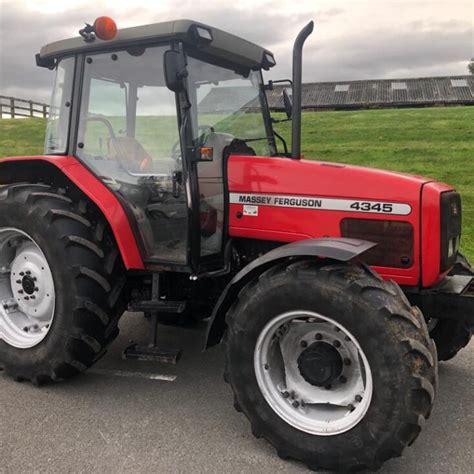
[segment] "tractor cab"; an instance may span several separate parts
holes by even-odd
[[[199,23],[183,20],[120,30],[112,39],[100,39],[101,21],[112,21],[103,18],[80,37],[47,45],[37,57],[38,64],[56,69],[56,77],[45,147],[45,155],[67,154],[76,157],[111,189],[119,198],[135,228],[144,260],[150,264],[163,264],[179,271],[197,267],[215,269],[223,266],[225,209],[224,174],[226,158],[232,153],[271,156],[277,152],[260,71],[276,65],[272,53],[243,39]]]

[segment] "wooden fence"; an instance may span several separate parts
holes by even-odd
[[[48,117],[49,109],[49,105],[44,103],[37,102],[30,100],[21,99],[13,97],[9,97],[0,95],[0,119],[5,118],[30,117]]]

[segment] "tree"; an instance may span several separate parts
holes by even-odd
[[[472,58],[469,63],[468,65],[468,69],[471,74],[474,75],[474,58]]]

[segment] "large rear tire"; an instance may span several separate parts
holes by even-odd
[[[425,321],[420,311],[410,305],[397,285],[384,281],[366,267],[336,264],[321,266],[312,261],[301,261],[288,265],[281,265],[267,271],[243,289],[228,315],[225,343],[226,368],[225,377],[234,391],[236,407],[250,419],[254,436],[264,438],[274,446],[281,457],[299,460],[312,469],[377,469],[385,460],[401,455],[402,451],[416,439],[431,411],[437,385],[437,364],[435,344],[429,338]]]
[[[25,183],[0,187],[0,258],[4,266],[1,300],[9,300],[0,311],[0,366],[18,381],[27,380],[37,385],[69,378],[87,369],[105,353],[106,348],[118,334],[118,321],[125,308],[121,292],[125,281],[123,266],[108,225],[96,210],[84,200],[73,201],[65,192],[46,185]],[[36,311],[47,298],[52,312],[36,319]],[[36,288],[30,288],[28,278],[35,282]],[[27,323],[22,330],[22,320]],[[25,250],[33,249],[29,255]]]

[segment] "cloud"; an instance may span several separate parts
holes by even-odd
[[[327,81],[406,77],[419,77],[427,75],[446,75],[467,74],[466,64],[472,53],[472,30],[468,22],[457,21],[417,24],[411,23],[396,31],[374,30],[354,37],[347,34],[320,44],[312,44],[305,50],[306,68],[305,79],[311,81]]]
[[[474,55],[473,38],[474,24],[466,20],[472,12],[471,1],[457,0],[456,8],[436,1],[386,0],[382,1],[346,0],[273,0],[207,1],[143,0],[139,2],[110,0],[77,0],[73,3],[57,0],[0,0],[0,94],[37,99],[43,101],[49,100],[53,74],[49,71],[36,67],[34,57],[42,45],[55,40],[76,35],[83,22],[104,14],[114,17],[122,27],[190,17],[236,34],[268,48],[276,54],[277,66],[265,77],[271,80],[291,75],[291,51],[293,40],[299,29],[311,19],[316,19],[316,29],[305,46],[304,81],[338,80],[433,75],[466,74],[468,60]]]

